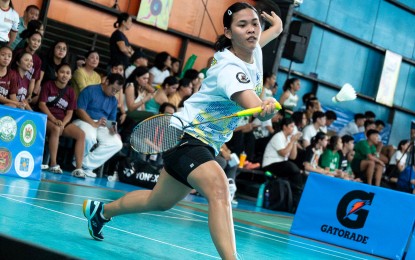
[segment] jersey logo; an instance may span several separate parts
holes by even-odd
[[[242,72],[238,72],[236,75],[236,79],[241,83],[244,83],[245,84],[250,82],[249,78]]]

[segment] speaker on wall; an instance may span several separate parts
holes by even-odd
[[[297,63],[303,63],[306,55],[307,50],[313,27],[313,23],[310,22],[292,21],[290,25],[289,33],[284,50],[282,57],[293,61]]]

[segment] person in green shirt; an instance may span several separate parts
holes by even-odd
[[[385,166],[384,162],[379,159],[379,155],[376,150],[376,146],[380,141],[379,136],[379,132],[373,129],[369,129],[366,133],[367,140],[363,140],[357,143],[354,148],[355,154],[351,164],[352,169],[356,176],[356,177],[360,178],[370,185],[374,184],[373,183],[373,178],[375,186],[380,186],[381,179],[383,171]]]
[[[347,178],[347,174],[340,169],[340,156],[338,152],[338,151],[342,149],[343,145],[341,138],[335,135],[331,137],[327,146],[320,158],[319,163],[319,167],[323,168],[331,173],[336,177],[343,178]]]

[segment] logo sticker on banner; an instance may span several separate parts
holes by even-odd
[[[10,142],[11,141],[15,138],[17,130],[17,126],[16,122],[12,117],[8,116],[5,116],[0,118],[0,139],[6,142]]]
[[[290,232],[294,234],[310,238],[388,258],[402,257],[411,234],[415,218],[415,199],[413,195],[368,185],[325,176],[319,174],[311,173],[308,178]]]
[[[36,137],[36,127],[33,121],[31,120],[26,120],[22,125],[20,129],[20,139],[22,143],[22,144],[26,147],[32,146],[35,141]]]
[[[23,152],[18,153],[15,159],[15,163],[14,164],[16,173],[21,177],[25,178],[31,175],[33,171],[34,167],[34,161],[33,157],[30,153],[26,151],[21,151]]]
[[[12,163],[12,156],[10,152],[7,148],[0,148],[0,174],[3,173],[7,172],[9,170]]]

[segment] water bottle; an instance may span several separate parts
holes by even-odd
[[[266,189],[264,195],[264,206],[267,210],[269,208],[270,204],[270,190],[268,189]]]
[[[261,184],[259,189],[257,198],[256,205],[258,207],[262,207],[263,205],[264,192],[266,184],[265,182],[262,184]]]

